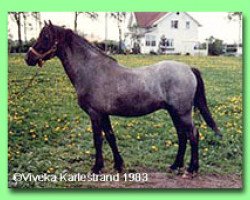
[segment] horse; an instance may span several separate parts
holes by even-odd
[[[129,68],[121,65],[112,57],[106,54],[84,38],[75,33],[69,29],[54,25],[50,21],[45,23],[36,42],[27,52],[25,58],[27,65],[32,66],[38,65],[42,67],[44,62],[55,57],[59,58],[77,94],[78,103],[81,109],[87,113],[91,121],[95,151],[95,162],[92,168],[92,173],[99,174],[104,166],[102,151],[104,135],[112,151],[114,162],[114,169],[121,173],[124,167],[124,161],[118,149],[114,132],[111,125],[110,115],[128,117],[142,116],[153,112],[160,109],[166,110],[170,115],[178,135],[178,150],[174,163],[168,167],[168,170],[176,172],[182,170],[182,176],[190,178],[199,171],[199,157],[198,153],[199,143],[199,134],[198,130],[195,126],[192,116],[193,109],[197,108],[200,112],[208,126],[214,131],[217,136],[222,136],[218,127],[209,110],[206,99],[204,82],[199,70],[191,67],[183,63],[174,61],[162,61],[152,65],[135,68]],[[184,172],[184,157],[188,140],[190,141],[191,149],[191,159],[189,165]]]

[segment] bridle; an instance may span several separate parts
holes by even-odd
[[[32,47],[29,48],[29,52],[30,51],[38,57],[38,63],[39,67],[43,67],[41,66],[43,65],[45,61],[44,58],[49,55],[49,58],[52,58],[54,52],[55,53],[57,50],[58,41],[56,40],[52,47],[47,51],[43,53],[40,53]]]

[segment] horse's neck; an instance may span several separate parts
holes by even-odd
[[[71,41],[75,43],[72,45],[76,48],[71,48],[67,46],[65,48],[61,49],[59,54],[58,56],[61,61],[68,76],[71,82],[77,91],[79,90],[83,90],[90,85],[94,78],[93,76],[103,75],[103,71],[108,71],[103,68],[106,67],[110,68],[109,67],[111,66],[105,66],[105,61],[110,58],[106,58],[102,56],[104,55],[100,55],[96,52],[92,51],[85,46],[79,44],[79,41],[73,41],[75,40]],[[93,69],[95,68],[100,68],[98,69]],[[95,73],[92,72],[95,71]]]

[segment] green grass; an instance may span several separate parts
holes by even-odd
[[[9,117],[9,169],[10,187],[76,187],[78,183],[55,183],[45,182],[41,183],[31,182],[20,182],[16,185],[10,180],[14,172],[25,173],[30,172],[36,174],[48,173],[57,174],[64,172],[75,173],[85,173],[89,172],[94,161],[94,152],[90,122],[87,115],[78,107],[75,92],[59,61],[55,59],[48,61],[43,69],[38,69],[39,73],[28,90],[22,95],[16,95],[26,87],[30,79],[35,73],[37,68],[26,67],[22,56],[9,56]],[[200,149],[200,172],[204,174],[208,173],[229,174],[242,174],[242,62],[241,58],[227,57],[206,57],[133,55],[125,56],[121,55],[116,57],[121,64],[131,67],[137,67],[154,63],[164,59],[182,61],[198,68],[202,71],[206,86],[206,90],[209,106],[224,136],[222,141],[217,141],[213,133],[195,114],[195,121],[199,128],[201,134]],[[159,111],[149,115],[138,118],[126,118],[112,117],[112,124],[118,139],[118,144],[125,163],[127,172],[148,172],[152,171],[165,172],[167,166],[173,163],[177,150],[177,136],[170,118],[165,111]],[[113,161],[112,154],[106,140],[104,146],[105,172],[112,172]],[[190,157],[190,148],[188,148],[185,160],[187,165]]]

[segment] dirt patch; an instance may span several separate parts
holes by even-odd
[[[86,188],[84,187],[91,188],[234,188],[238,189],[242,188],[242,177],[235,175],[222,175],[212,174],[204,175],[200,175],[190,180],[184,179],[180,176],[163,173],[148,173],[148,181],[144,182],[133,182],[121,180],[118,182],[113,181],[111,182],[97,182],[94,184],[89,184],[84,186],[82,185],[79,187]]]
[[[217,175],[213,174],[207,175],[199,175],[196,177],[190,180],[184,179],[180,176],[171,176],[161,173],[151,173],[153,174],[149,174],[149,181],[142,187],[147,188],[147,187],[152,188],[241,188],[242,186],[242,181],[241,177],[233,175]],[[140,185],[138,185],[138,188],[140,188]]]

